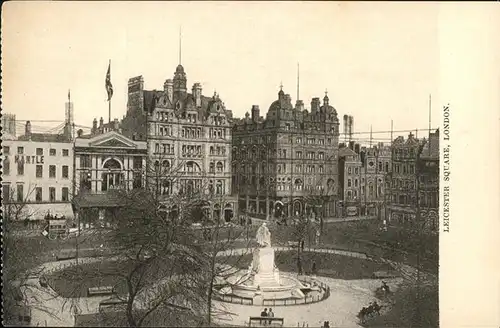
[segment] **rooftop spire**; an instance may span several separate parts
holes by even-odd
[[[283,88],[283,84],[281,80],[280,85],[280,90],[281,92]]]
[[[182,57],[182,26],[180,26],[179,29],[179,65],[183,64],[182,63],[182,59],[181,61]]]
[[[300,87],[300,65],[301,64],[297,63],[297,100],[300,100],[300,93],[299,95]]]

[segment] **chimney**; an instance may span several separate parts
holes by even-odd
[[[102,116],[99,121],[99,129],[102,129],[103,127],[104,121]]]
[[[258,105],[253,105],[252,108],[251,113],[251,117],[253,122],[257,122],[260,116],[260,110]]]
[[[302,100],[297,100],[296,102],[295,109],[299,111],[303,111],[304,109],[304,104]]]
[[[77,136],[80,137],[83,135],[83,130],[81,129],[80,128],[77,132]]]
[[[25,127],[25,135],[29,137],[30,140],[31,138],[32,129],[31,131],[31,125],[30,121],[27,121]]]
[[[97,132],[97,120],[98,119],[94,118],[92,127],[91,134],[96,134]]]
[[[116,117],[113,122],[114,123],[113,126],[114,130],[117,131],[119,130],[119,121]]]
[[[144,101],[143,97],[144,84],[144,80],[142,76],[139,76],[128,79],[128,95],[127,108],[127,112],[135,112],[142,113],[144,110]]]
[[[317,97],[313,98],[312,97],[311,106],[311,112],[314,113],[317,111],[319,111],[320,105],[320,99]]]
[[[355,144],[354,149],[357,154],[360,154],[360,144]]]
[[[339,149],[345,148],[346,147],[345,143],[339,143]]]
[[[354,143],[355,145],[354,141],[349,141],[348,147],[350,148],[348,149],[354,150]]]
[[[201,107],[201,103],[202,87],[200,83],[194,83],[193,87],[192,88],[192,93],[195,100],[196,106],[197,108]]]

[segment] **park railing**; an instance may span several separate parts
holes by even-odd
[[[226,295],[215,293],[214,294],[214,299],[216,299],[220,301],[231,303],[245,305],[253,305],[253,299],[251,298],[247,298],[234,295]]]

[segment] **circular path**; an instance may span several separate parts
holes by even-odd
[[[373,291],[380,286],[380,281],[376,279],[346,280],[321,277],[316,278],[331,287],[331,294],[329,298],[321,302],[310,304],[277,307],[273,310],[276,317],[284,317],[286,326],[299,326],[319,327],[326,321],[330,321],[330,327],[358,327],[356,316],[360,309],[376,299]],[[97,313],[99,304],[102,300],[108,299],[110,296],[94,297],[83,297],[72,301],[58,295],[50,288],[28,288],[26,292],[29,303],[33,306],[32,315],[32,325],[37,326],[74,326],[74,318],[71,303],[77,304],[80,314]],[[225,324],[238,325],[248,325],[249,316],[259,316],[263,306],[247,306],[214,301],[214,305],[223,313],[215,315],[214,321]],[[409,266],[381,259],[384,262],[390,264],[402,273],[403,278],[385,279],[393,290],[397,288],[404,278],[412,279],[417,270]],[[47,262],[34,269],[38,272],[51,273],[75,264],[75,259],[61,261]],[[326,253],[369,259],[366,254],[341,250],[321,248],[307,248],[303,251]],[[250,253],[248,249],[243,248],[221,252],[220,256],[235,255]],[[88,263],[102,260],[102,258],[80,258],[78,263]],[[290,247],[275,247],[276,252],[297,250]],[[432,280],[437,279],[435,275],[425,274],[423,279]],[[38,284],[38,278],[29,280],[29,284]],[[44,310],[39,309],[41,303]]]

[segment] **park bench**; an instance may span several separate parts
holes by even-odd
[[[125,299],[120,299],[116,297],[101,301],[99,304],[99,312],[103,312],[104,310],[113,308],[113,310],[116,310],[116,307],[122,307],[126,306],[128,301],[128,297]]]
[[[109,286],[101,286],[99,287],[92,287],[88,288],[88,296],[111,295],[115,293],[114,288],[115,287]]]
[[[258,316],[260,317],[250,317],[249,320],[249,327],[283,327],[284,325],[284,318],[276,317],[262,317]]]
[[[60,261],[74,259],[76,258],[76,252],[63,252],[61,253],[56,255],[56,261]]]

